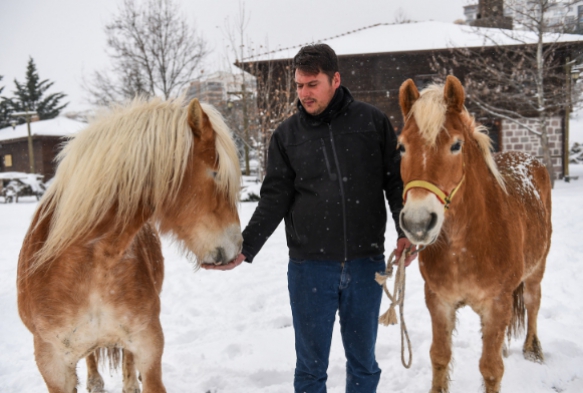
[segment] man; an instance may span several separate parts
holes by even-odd
[[[208,269],[228,270],[237,266],[244,260],[251,262],[284,217],[289,248],[288,283],[295,335],[297,359],[294,380],[295,393],[326,393],[327,368],[335,315],[339,311],[341,332],[347,360],[347,393],[375,393],[381,372],[375,359],[375,346],[382,289],[374,280],[375,273],[384,271],[384,236],[386,225],[385,192],[399,236],[396,253],[399,257],[404,249],[412,246],[398,226],[399,213],[402,207],[402,182],[400,176],[400,157],[396,147],[396,136],[387,117],[373,106],[354,100],[348,90],[342,86],[335,53],[327,44],[317,44],[303,47],[295,57],[293,64],[298,97],[298,112],[282,123],[275,131],[270,142],[266,175],[261,190],[261,199],[243,235],[244,240],[242,254],[226,266],[202,266]]]

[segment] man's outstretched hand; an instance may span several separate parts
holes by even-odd
[[[223,265],[201,264],[201,268],[208,270],[219,270],[224,271],[231,270],[238,266],[245,260],[245,256],[243,254],[239,254],[235,259],[227,264]]]
[[[410,252],[409,256],[405,259],[405,266],[409,266],[413,260],[417,257],[417,253],[413,254],[414,251],[416,251],[416,246],[411,243],[406,237],[398,239],[397,243],[397,247],[394,251],[396,260],[398,261],[405,250],[410,248]]]

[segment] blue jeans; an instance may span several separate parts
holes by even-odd
[[[376,256],[346,261],[343,265],[341,261],[290,260],[288,268],[288,283],[295,335],[295,345],[297,358],[294,379],[295,393],[325,393],[330,349],[336,312],[339,312],[341,332],[347,363],[346,393],[375,393],[381,373],[375,358],[375,346],[377,334],[379,311],[383,288],[375,282],[375,273],[385,271],[384,255]]]

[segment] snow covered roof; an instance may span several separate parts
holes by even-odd
[[[401,52],[445,49],[452,48],[492,46],[495,44],[491,40],[487,40],[484,36],[489,36],[499,45],[510,45],[533,44],[537,42],[536,34],[532,32],[491,28],[481,28],[435,21],[401,24],[378,24],[317,41],[319,43],[325,43],[331,46],[339,56],[344,55]],[[293,58],[300,48],[308,43],[286,48],[281,48],[244,60],[249,61],[281,60]],[[583,35],[565,34],[559,35],[552,33],[546,33],[545,42],[583,42]]]
[[[86,123],[74,120],[64,117],[57,117],[52,119],[33,122],[30,123],[31,129],[31,135],[46,136],[68,136],[77,132],[86,126]],[[17,125],[14,130],[11,126],[0,129],[0,141],[28,137],[27,124],[25,124]]]

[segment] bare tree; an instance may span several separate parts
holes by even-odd
[[[259,61],[249,60],[245,63],[238,64],[257,77],[257,109],[255,118],[258,128],[257,140],[255,144],[259,152],[259,159],[261,170],[261,177],[265,175],[268,145],[272,135],[278,125],[294,113],[295,109],[295,101],[296,97],[292,66],[291,62],[279,61],[278,62],[269,60]]]
[[[538,137],[542,151],[543,160],[554,184],[555,176],[549,144],[549,120],[571,106],[572,100],[565,86],[565,67],[580,59],[565,58],[572,48],[560,43],[561,33],[549,33],[548,14],[552,8],[557,6],[557,1],[549,0],[508,0],[505,5],[513,14],[516,25],[522,30],[484,29],[477,29],[476,33],[482,35],[487,45],[480,48],[459,48],[451,50],[450,56],[434,57],[432,66],[441,78],[454,71],[463,75],[468,98],[472,109],[516,124]],[[557,31],[556,23],[553,30]]]
[[[412,23],[415,22],[411,19],[410,19],[406,12],[402,9],[404,8],[399,7],[395,12],[394,15],[393,24],[405,24]]]
[[[224,32],[229,42],[227,57],[229,65],[228,66],[233,73],[233,77],[240,88],[233,91],[229,91],[228,94],[237,98],[239,102],[240,116],[234,115],[235,118],[239,117],[242,121],[242,129],[239,136],[243,143],[244,157],[244,164],[243,173],[248,176],[250,175],[250,150],[254,145],[252,136],[251,123],[250,119],[255,116],[250,112],[256,108],[254,104],[256,97],[252,88],[250,89],[250,79],[244,70],[237,72],[232,69],[233,56],[236,63],[242,59],[249,51],[252,46],[245,44],[246,37],[245,32],[250,20],[247,14],[244,3],[239,0],[239,12],[233,26],[228,18],[225,21],[225,27]]]
[[[269,44],[256,45],[245,35],[250,19],[246,12],[244,2],[239,2],[239,12],[234,24],[227,19],[225,23],[225,35],[229,43],[228,47],[227,60],[229,67],[234,64],[238,67],[238,71],[231,69],[240,87],[230,94],[238,99],[238,111],[230,116],[238,120],[242,125],[242,130],[238,134],[244,145],[245,163],[244,174],[250,174],[249,157],[254,156],[259,162],[259,176],[264,177],[267,158],[267,150],[271,135],[279,123],[293,113],[293,102],[295,98],[291,64],[266,60],[259,54],[269,52]],[[235,124],[232,129],[236,130],[241,127]],[[262,61],[256,61],[260,56]]]
[[[101,105],[130,99],[137,95],[170,97],[178,95],[181,89],[192,80],[193,75],[208,52],[205,40],[196,34],[195,28],[190,26],[179,7],[171,0],[148,0],[138,5],[134,0],[125,0],[111,23],[106,25],[107,44],[112,62],[112,69],[105,71],[95,71],[90,81],[84,83],[84,87],[89,94],[91,103]]]

